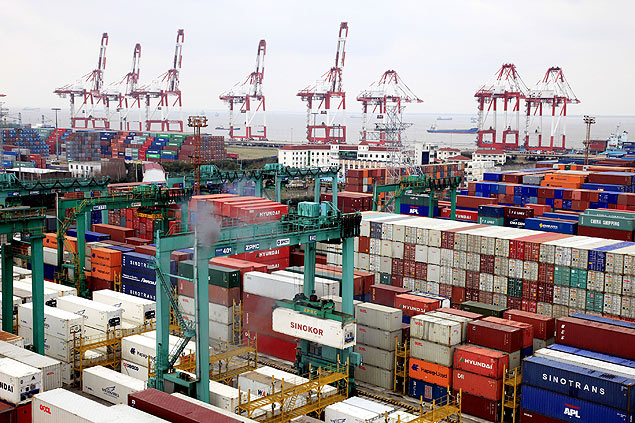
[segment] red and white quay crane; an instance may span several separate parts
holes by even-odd
[[[142,102],[141,96],[138,93],[137,88],[139,83],[140,71],[141,45],[138,42],[134,48],[133,53],[132,66],[131,71],[127,73],[119,83],[120,88],[118,98],[118,109],[120,116],[120,130],[130,131],[131,130],[144,131],[141,101]],[[131,109],[136,109],[138,113],[138,119],[131,121],[130,116]]]
[[[229,135],[231,139],[260,140],[267,140],[265,98],[263,91],[264,69],[264,61],[266,53],[266,40],[260,40],[258,47],[256,59],[256,67],[255,71],[248,75],[245,81],[238,83],[228,91],[222,94],[219,98],[228,104],[229,108]]]
[[[178,132],[183,132],[184,128],[182,113],[182,102],[180,86],[180,73],[182,62],[182,48],[184,40],[184,29],[177,30],[176,44],[172,67],[167,71],[159,76],[157,81],[155,81],[150,85],[143,86],[132,93],[134,97],[142,98],[145,103],[146,114],[145,119],[145,128],[147,131]]]
[[[104,84],[104,72],[106,68],[106,49],[108,45],[108,33],[102,34],[97,68],[82,77],[79,81],[66,85],[55,90],[54,93],[63,98],[70,97],[70,105],[71,127],[82,129],[110,129],[110,101],[114,100],[115,96],[106,94],[102,91]]]
[[[402,146],[402,133],[413,124],[403,122],[403,112],[406,103],[422,103],[423,101],[413,93],[394,70],[385,71],[378,81],[374,83],[366,90],[361,92],[356,99],[362,103],[362,127],[360,135],[361,141],[366,141],[372,143],[387,144]]]
[[[521,103],[528,93],[528,89],[520,77],[514,64],[504,64],[495,75],[494,81],[481,87],[475,94],[478,104],[478,115],[477,144],[478,148],[507,149],[517,150],[519,145],[521,126],[520,115]],[[502,112],[502,119],[499,120],[498,112]]]
[[[524,147],[529,150],[554,151],[566,151],[566,120],[568,104],[576,104],[580,103],[564,76],[563,70],[559,67],[550,67],[542,79],[538,81],[535,89],[530,91],[526,98],[526,127]],[[549,139],[543,135],[544,116],[550,125]]]
[[[300,91],[297,95],[307,103],[307,139],[309,143],[339,144],[346,143],[345,109],[346,109],[345,93],[342,86],[342,72],[345,60],[345,45],[348,33],[348,22],[341,22],[340,26],[334,66],[328,71],[314,84]]]

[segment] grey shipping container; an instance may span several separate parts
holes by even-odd
[[[369,365],[360,365],[355,371],[355,376],[359,381],[364,382],[386,389],[391,390],[394,384],[393,371]]]
[[[354,351],[360,353],[363,358],[362,362],[369,365],[387,369],[390,370],[394,370],[394,366],[395,352],[381,349],[371,346],[358,343],[354,348]]]
[[[394,331],[401,328],[402,320],[402,310],[377,304],[369,303],[363,303],[355,306],[355,315],[358,324],[389,331]]]
[[[388,351],[394,351],[396,347],[395,340],[396,338],[401,344],[402,338],[402,330],[388,331],[361,325],[357,325],[357,342],[362,344],[376,347]]]

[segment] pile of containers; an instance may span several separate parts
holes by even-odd
[[[376,283],[388,283],[415,291],[429,292],[451,298],[455,305],[469,300],[556,317],[584,311],[629,319],[634,317],[632,279],[635,275],[635,244],[598,238],[573,236],[434,219],[369,212],[363,214],[360,236],[355,245],[355,265],[357,269],[376,273]]]

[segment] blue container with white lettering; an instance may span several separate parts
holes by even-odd
[[[409,396],[419,399],[423,398],[424,401],[429,402],[440,400],[446,400],[448,393],[448,388],[411,378],[409,381]]]
[[[573,235],[577,233],[578,222],[556,220],[536,218],[526,218],[525,221],[525,229],[536,230],[548,232],[553,232]]]
[[[558,344],[554,344],[546,348],[553,350],[580,356],[597,360],[604,361],[614,364],[621,365],[626,367],[635,368],[635,361],[615,356],[605,354],[588,350],[581,349],[565,345]]]
[[[154,286],[156,283],[156,279],[154,274],[151,275],[137,272],[126,268],[122,268],[121,279],[122,277],[122,282],[124,281],[128,282],[132,282],[145,285],[150,285]]]
[[[156,301],[156,286],[150,286],[122,280],[122,293],[145,299]]]
[[[635,405],[635,379],[625,377],[612,373],[608,370],[604,372],[589,369],[540,357],[528,357],[523,362],[523,384],[556,392],[574,398],[607,406],[628,412],[632,410]]]
[[[421,206],[405,204],[400,204],[400,214],[404,214],[428,217],[428,206]],[[438,216],[438,207],[433,208],[433,216]]]
[[[148,255],[135,252],[131,252],[122,254],[122,271],[126,269],[132,272],[147,275],[151,275],[154,281],[155,270],[150,267],[150,263],[154,260],[154,257]]]
[[[632,422],[632,413],[626,413],[625,411],[591,402],[581,400],[551,391],[540,389],[530,385],[523,385],[521,399],[521,408],[526,410],[531,411],[556,419],[564,421],[574,421],[580,423],[619,423]]]

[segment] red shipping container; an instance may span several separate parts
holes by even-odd
[[[410,290],[402,287],[397,287],[389,285],[375,284],[370,286],[370,302],[383,305],[390,307],[394,307],[395,301],[395,296],[400,294],[404,294],[410,292]]]
[[[444,284],[439,284],[439,295],[442,296],[446,297],[451,298],[452,294],[452,285]]]
[[[555,334],[555,318],[518,310],[507,310],[503,315],[505,319],[531,324],[534,328],[534,337],[538,339],[545,340],[553,338]]]
[[[148,245],[142,245],[138,246],[135,246],[135,252],[142,254],[153,256],[156,256],[156,247]]]
[[[475,196],[471,196],[457,195],[456,200],[456,207],[459,208],[477,209],[481,205],[486,205],[490,204],[494,205],[497,204],[497,200],[492,198],[479,197]]]
[[[438,309],[440,305],[439,301],[433,299],[410,294],[399,294],[394,297],[394,303],[393,307],[401,309],[404,316],[414,316]]]
[[[509,296],[508,295],[507,301],[507,305],[508,309],[512,309],[521,310],[522,306],[522,299]]]
[[[546,263],[540,262],[538,266],[538,281],[544,283],[553,285],[554,275],[554,265]],[[551,302],[550,300],[546,302]]]
[[[397,276],[403,276],[403,259],[394,258],[392,259],[391,270],[391,274]]]
[[[459,220],[473,222],[478,222],[478,211],[456,209],[456,219]],[[440,216],[446,218],[450,218],[451,214],[451,208],[444,208],[440,210]]]
[[[254,262],[260,263],[266,260],[272,260],[282,258],[289,258],[290,251],[290,247],[286,246],[287,247],[280,247],[268,250],[264,250],[258,251],[248,252],[230,256],[230,257],[244,260]]]
[[[568,317],[563,317],[556,320],[556,343],[562,344],[612,355],[629,359],[635,359],[635,329],[626,328],[603,323],[589,321]]]
[[[492,304],[493,302],[493,293],[491,292],[479,291],[479,302],[486,304]]]
[[[134,237],[128,237],[125,239],[125,243],[130,245],[134,247],[134,246],[145,245],[150,243],[150,241],[146,239],[132,236]]]
[[[520,412],[520,423],[555,423],[566,422],[563,420],[559,420],[536,413],[532,411],[521,409]]]
[[[410,261],[415,262],[416,246],[416,244],[404,243],[404,251],[403,258],[404,256],[404,261]],[[360,252],[362,252],[361,249]]]
[[[461,304],[461,303],[466,301],[466,289],[461,287],[456,286],[452,286],[452,291],[451,302],[454,304]]]
[[[472,301],[479,302],[479,291],[480,290],[471,288],[473,289],[468,288],[467,290],[466,288],[466,293],[465,297],[466,301]]]
[[[120,242],[125,242],[127,237],[134,236],[134,231],[131,229],[113,225],[105,224],[92,224],[92,231],[109,235],[112,240]]]
[[[467,414],[492,422],[497,423],[501,421],[500,417],[501,402],[499,401],[491,400],[475,395],[463,392],[461,399],[461,412]],[[455,394],[459,393],[455,390]]]
[[[418,279],[423,280],[427,280],[427,263],[417,262],[415,262],[415,278]]]
[[[509,355],[501,352],[472,345],[463,345],[456,348],[454,354],[454,369],[461,370],[491,378],[498,379],[503,377],[505,369],[509,369]]]
[[[246,311],[243,311],[243,329],[247,331],[254,332],[268,336],[284,340],[288,342],[295,343],[296,339],[294,337],[273,331],[272,326],[272,312],[266,315],[262,315]]]
[[[403,272],[403,277],[416,278],[416,262],[414,261],[404,261]]]
[[[267,266],[267,272],[270,273],[279,270],[283,270],[289,267],[289,259],[288,257],[286,258],[275,259],[269,260],[263,260],[261,263]]]
[[[490,378],[477,374],[455,369],[453,373],[452,386],[454,390],[462,390],[462,392],[479,396],[491,400],[500,400],[502,396],[502,384],[503,380],[501,378],[497,379]]]
[[[295,361],[296,357],[296,343],[287,341],[262,334],[247,331],[243,331],[243,338],[244,342],[257,340],[257,348],[258,352],[276,357],[288,361]]]
[[[537,313],[537,303],[536,301],[528,300],[523,300],[525,299],[521,300],[521,310],[533,313]]]
[[[276,300],[249,293],[243,293],[243,302],[242,307],[244,312],[251,312],[255,314],[264,315],[271,314],[273,309],[276,304]]]
[[[532,325],[528,323],[518,322],[512,320],[495,317],[492,316],[482,319],[482,321],[487,321],[521,329],[523,332],[523,342],[522,347],[525,348],[529,347],[533,345],[534,331]]]
[[[468,322],[468,328],[467,339],[468,343],[498,350],[510,353],[518,351],[522,348],[523,335],[522,330],[494,323],[479,321]]]
[[[534,217],[534,209],[527,207],[506,206],[504,209],[504,218],[518,218],[523,219],[530,218]]]
[[[173,396],[169,394],[152,388],[146,390],[128,394],[128,405],[141,411],[148,413],[165,420],[176,423],[238,423],[238,420],[232,418],[212,410]]]
[[[604,228],[599,228],[584,226],[578,226],[578,235],[582,236],[597,237],[602,238],[619,240],[626,241],[633,241],[633,231],[626,231],[614,229]]]
[[[240,287],[226,288],[210,284],[208,285],[208,291],[210,302],[223,305],[229,307],[235,302],[237,305],[240,301]],[[179,294],[187,297],[194,298],[194,284],[193,282],[177,278],[177,289]]]
[[[359,239],[358,248],[358,252],[368,254],[369,252],[370,238],[368,237],[364,237],[360,236]],[[404,247],[404,252],[405,250],[405,245]]]

